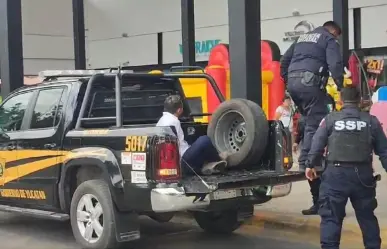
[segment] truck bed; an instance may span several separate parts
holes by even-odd
[[[260,170],[253,170],[249,171],[245,170],[241,171],[239,170],[237,171],[231,171],[223,175],[200,176],[200,178],[197,176],[186,177],[182,182],[182,186],[183,185],[187,194],[205,193],[209,193],[214,191],[218,189],[225,189],[242,188],[258,186],[262,186],[275,185],[298,181],[305,180],[305,176],[304,172],[291,171],[280,173],[274,171]]]

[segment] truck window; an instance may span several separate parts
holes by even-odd
[[[59,124],[60,118],[62,113],[63,105],[63,96],[64,88],[52,88],[48,89],[40,90],[33,112],[32,119],[30,125],[30,129],[35,129],[50,128],[54,127]]]
[[[173,92],[169,90],[123,90],[121,94],[123,111],[123,121],[127,123],[138,121],[156,121],[161,117],[163,110],[164,99]],[[96,92],[94,96],[94,100],[88,117],[114,117],[116,110],[116,103],[114,91],[106,91],[102,92]]]
[[[149,78],[144,77],[137,79],[128,79],[123,82],[122,86],[121,97],[122,101],[123,121],[124,124],[152,123],[156,123],[162,115],[165,98],[169,95],[174,94],[180,94],[176,89],[175,83],[177,84],[176,80],[155,78],[156,77]],[[114,117],[116,116],[116,106],[115,91],[105,83],[95,87],[91,97],[85,117],[91,118]],[[106,127],[107,124],[114,125],[115,120],[111,120],[107,121],[84,121],[84,127],[102,127],[104,123]]]
[[[0,108],[0,127],[5,131],[17,131],[21,129],[21,127],[24,115],[33,94],[33,90],[28,92],[25,92],[12,97],[5,102]]]

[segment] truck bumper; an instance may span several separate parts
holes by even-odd
[[[241,188],[222,190],[217,190],[211,193],[199,194],[191,195],[186,193],[183,187],[156,188],[151,191],[151,202],[152,210],[157,213],[193,210],[199,210],[208,209],[217,206],[217,204],[223,204],[220,206],[236,206],[240,204],[257,204],[265,202],[273,198],[285,196],[291,192],[292,183],[286,183],[286,184],[267,186],[256,186],[252,188]],[[255,191],[259,191],[263,194],[259,196],[256,195]],[[227,203],[230,205],[223,205]]]
[[[205,208],[209,204],[207,200],[199,202],[194,202],[195,198],[194,196],[186,196],[184,189],[181,187],[175,187],[173,188],[156,188],[151,191],[151,204],[153,212],[164,212],[183,211],[192,209],[196,209]]]

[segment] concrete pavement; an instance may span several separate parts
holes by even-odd
[[[311,231],[319,232],[319,228],[320,220],[319,216],[304,216],[301,214],[301,210],[307,208],[312,204],[311,195],[309,189],[309,185],[306,180],[302,182],[293,183],[291,194],[285,197],[275,199],[267,203],[255,207],[256,213],[254,222],[265,223],[275,226],[287,227],[295,230],[312,232]],[[381,229],[381,236],[384,244],[387,248],[387,175],[385,171],[382,167],[377,157],[374,157],[374,170],[382,175],[382,180],[378,182],[377,189],[378,208],[376,209],[375,213],[378,218]],[[358,226],[354,211],[349,200],[346,209],[346,217],[344,221],[343,231],[351,238],[361,240],[362,236]],[[298,170],[298,165],[296,164],[292,170]]]
[[[293,249],[319,249],[318,240],[306,239],[293,233],[282,233],[278,237],[278,231],[274,230],[265,230],[255,227],[246,227],[242,228],[233,235],[227,238],[223,237],[213,236],[206,234],[200,229],[190,220],[178,218],[169,223],[160,224],[144,217],[140,223],[141,227],[142,239],[131,244],[123,248],[132,249],[192,249],[196,248],[229,249],[266,249],[270,248]],[[35,219],[30,217],[26,217],[7,213],[0,213],[0,249],[19,249],[23,248],[34,249],[81,249],[74,240],[69,223]]]

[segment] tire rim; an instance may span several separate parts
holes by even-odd
[[[248,135],[247,133],[245,120],[241,113],[234,110],[230,110],[222,115],[218,120],[214,138],[216,147],[222,152],[224,151],[235,152],[233,153],[240,151],[241,147],[242,147],[245,140]]]
[[[77,212],[76,216],[77,220],[78,228],[81,235],[87,242],[91,243],[95,243],[99,240],[103,233],[103,210],[101,204],[95,196],[91,194],[84,194],[78,203],[77,208]]]

